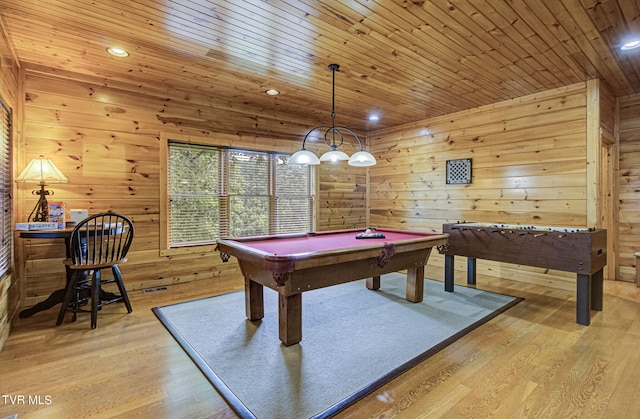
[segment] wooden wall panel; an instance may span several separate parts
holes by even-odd
[[[600,102],[601,123],[601,127],[605,136],[613,138],[615,132],[616,108],[616,99],[610,87],[605,83],[601,81],[600,97],[599,104]]]
[[[103,86],[98,79],[91,81],[85,75],[76,81],[70,72],[61,77],[45,73],[39,66],[36,71],[27,71],[25,82],[26,90],[25,126],[22,146],[19,151],[24,162],[43,153],[50,158],[69,179],[69,183],[49,186],[56,194],[48,200],[62,200],[71,208],[86,208],[91,213],[109,210],[124,213],[132,218],[136,227],[136,235],[127,263],[121,267],[127,287],[136,289],[182,282],[241,275],[235,263],[222,263],[217,254],[197,252],[187,255],[160,256],[160,133],[184,137],[208,138],[215,144],[264,150],[297,151],[302,145],[301,139],[293,133],[305,122],[296,125],[290,137],[297,141],[263,137],[229,133],[225,125],[218,134],[215,119],[220,115],[207,115],[208,109],[199,105]],[[319,167],[318,216],[318,230],[364,226],[366,218],[366,169],[340,165],[326,165]],[[61,242],[41,240],[19,240],[25,256],[20,262],[25,270],[27,306],[37,302],[64,283],[63,257],[64,250]],[[36,185],[19,185],[17,199],[20,203],[15,219],[25,220],[36,202],[30,192]],[[237,124],[237,132],[248,132],[241,124],[260,129],[255,120],[242,121],[230,113],[225,120]],[[312,140],[307,148],[321,152],[329,150]],[[277,128],[281,134],[286,126]]]
[[[640,95],[632,95],[618,98],[619,119],[618,125],[619,153],[619,253],[619,263],[620,269],[619,276],[621,280],[635,281],[635,262],[634,253],[640,251]]]
[[[318,218],[320,230],[330,230],[366,227],[368,210],[366,204],[367,195],[366,182],[366,168],[359,168],[350,166],[344,161],[332,163],[322,163],[319,167],[319,204]],[[346,144],[342,149],[350,155],[357,151]],[[327,149],[317,148],[319,155]]]
[[[215,132],[246,136],[265,136],[296,141],[313,125],[313,121],[303,120],[293,114],[281,111],[278,102],[274,101],[268,115],[264,114],[258,115],[251,114],[251,108],[238,103],[232,104],[226,101],[212,100],[208,95],[203,95],[197,87],[185,92],[163,79],[152,81],[146,76],[135,84],[119,82],[113,78],[102,80],[97,85],[95,77],[65,71],[55,70],[56,75],[61,75],[55,86],[43,86],[43,90],[49,90],[64,96],[69,95],[80,98],[97,99],[110,105],[100,110],[99,114],[116,118],[126,108],[131,115],[131,105],[154,112],[156,123],[190,127],[206,132],[211,130]],[[215,83],[219,91],[215,95],[216,99],[224,96],[228,85],[233,91],[239,81],[234,72],[225,72],[225,78]],[[46,77],[53,71],[49,68],[30,63],[31,74],[45,75],[43,83],[46,83]],[[155,96],[157,100],[149,101],[150,95]],[[128,119],[127,115],[120,115],[121,119]],[[130,121],[135,122],[134,118],[128,117]],[[308,106],[306,102],[298,106]]]
[[[441,232],[444,222],[472,221],[579,227],[586,227],[586,85],[581,83],[571,86],[450,115],[426,120],[388,130],[370,133],[371,151],[383,163],[370,169],[371,225]],[[557,287],[573,289],[576,279],[563,273],[484,261],[479,261],[479,269],[489,275],[527,281],[544,282]],[[472,184],[446,185],[446,160],[472,158]],[[436,254],[429,259],[432,266],[443,266],[442,258]]]
[[[616,132],[617,110],[617,101],[610,86],[605,82],[599,81],[599,112],[600,116],[599,137],[600,170],[598,174],[600,186],[598,205],[600,209],[600,219],[598,223],[599,227],[607,229],[608,235],[607,251],[608,257],[608,262],[604,272],[605,279],[613,279],[620,280],[619,259],[619,189],[618,185],[619,171],[619,143]]]

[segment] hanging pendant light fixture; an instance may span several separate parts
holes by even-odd
[[[363,167],[376,165],[376,158],[371,154],[364,150],[362,142],[356,133],[347,127],[335,125],[335,74],[339,69],[339,64],[329,64],[328,69],[332,71],[332,99],[331,126],[319,126],[312,129],[304,136],[302,149],[291,156],[288,164],[295,164],[318,165],[322,161],[333,161],[348,160],[348,165]],[[325,130],[323,139],[325,144],[332,149],[324,154],[319,158],[313,153],[305,149],[305,143],[310,134],[317,130]],[[344,135],[343,131],[353,136],[358,143],[360,150],[350,157],[345,153],[337,149],[344,144]]]

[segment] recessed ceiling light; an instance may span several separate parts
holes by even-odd
[[[640,39],[635,39],[637,40],[629,41],[622,45],[620,49],[624,51],[629,50],[635,49],[640,47]]]
[[[280,94],[280,91],[279,91],[275,89],[269,89],[265,91],[265,94],[272,96],[276,96]]]
[[[118,57],[128,57],[129,55],[128,51],[125,50],[121,48],[115,47],[109,47],[108,49],[107,47],[107,52],[112,55]]]
[[[368,117],[369,121],[377,121],[379,120],[379,116],[377,115],[372,115]]]

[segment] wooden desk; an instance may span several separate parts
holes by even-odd
[[[19,232],[19,237],[26,239],[64,239],[65,251],[66,258],[70,258],[69,249],[69,243],[72,233],[74,227],[69,227],[61,230],[25,230]],[[65,292],[65,287],[52,292],[44,301],[38,303],[32,307],[22,310],[19,315],[20,318],[24,318],[29,317],[37,313],[51,308],[60,303],[64,300]],[[101,291],[101,299],[105,300],[115,298],[114,294],[103,291]],[[69,268],[65,265],[66,273],[66,284],[70,280],[71,272]],[[112,232],[117,229],[111,227]],[[109,230],[105,227],[105,231]]]
[[[39,230],[19,231],[19,237],[25,239],[64,239],[65,251],[66,257],[69,257],[68,251],[69,247],[69,242],[73,228],[68,228],[61,230]],[[65,289],[63,288],[55,291],[45,300],[36,304],[32,307],[22,310],[19,315],[20,318],[24,318],[29,317],[41,311],[49,309],[63,301],[65,293]],[[69,280],[70,272],[67,268],[66,272],[67,280]]]

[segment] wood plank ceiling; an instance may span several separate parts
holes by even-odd
[[[22,67],[37,69],[52,67],[57,72],[97,76],[111,83],[188,101],[197,96],[199,102],[254,115],[268,115],[284,121],[308,121],[310,126],[329,123],[331,104],[331,73],[327,68],[328,63],[339,63],[342,69],[336,76],[336,123],[365,131],[411,122],[600,77],[619,96],[640,93],[640,50],[622,52],[619,45],[632,34],[640,36],[640,0],[434,0],[430,1],[376,0],[335,1],[331,0],[236,0],[232,1],[212,0],[1,0],[2,26]],[[104,52],[108,46],[119,46],[131,52],[129,58],[117,59]],[[270,87],[282,92],[274,98],[263,94]],[[375,124],[366,119],[373,112],[382,118]]]

